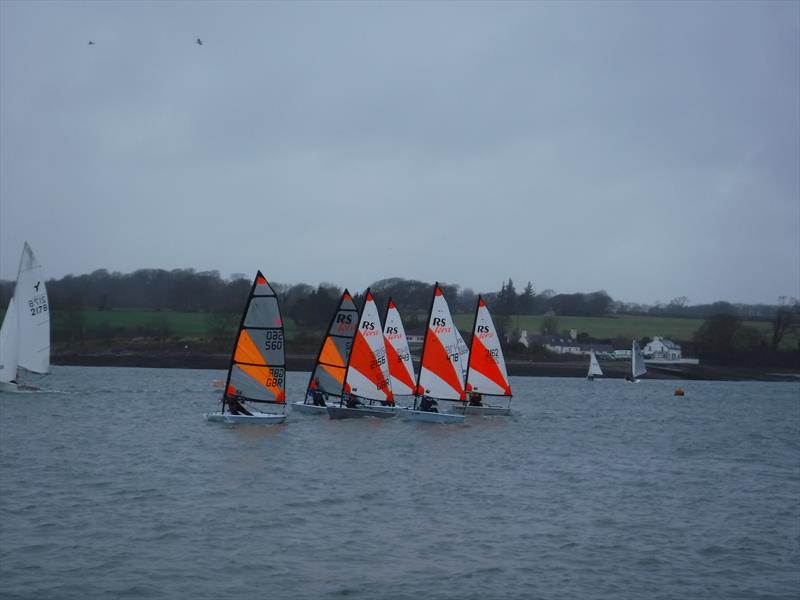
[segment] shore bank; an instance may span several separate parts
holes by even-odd
[[[52,354],[51,361],[54,365],[171,368],[186,368],[224,370],[228,367],[229,354],[217,354],[182,352],[155,352],[83,353],[65,352]],[[770,368],[747,368],[712,365],[655,365],[647,363],[648,372],[642,379],[710,380],[729,381],[800,381],[800,369]],[[536,377],[586,377],[588,365],[587,360],[548,362],[535,362],[515,360],[507,360],[508,375]],[[631,372],[628,361],[600,361],[606,379],[623,378]],[[315,357],[310,355],[293,355],[287,357],[287,369],[291,371],[311,371]]]

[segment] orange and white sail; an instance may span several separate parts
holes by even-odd
[[[406,335],[400,314],[390,297],[387,308],[384,327],[384,339],[391,382],[391,388],[394,395],[414,395],[416,378]]]
[[[344,387],[346,370],[358,321],[358,311],[354,301],[348,290],[345,290],[330,323],[327,333],[320,348],[308,385],[307,396],[313,389],[318,389],[328,395],[340,397]]]
[[[225,389],[225,396],[235,396],[240,399],[256,402],[285,403],[285,381],[286,377],[284,341],[284,328],[277,297],[263,274],[259,271],[256,276],[250,291],[238,332],[229,368]]]
[[[456,330],[448,305],[437,282],[435,287],[422,354],[418,384],[416,391],[417,395],[425,395],[440,399],[453,400],[465,400],[463,373],[461,369]]]
[[[466,392],[475,392],[484,395],[512,396],[499,337],[485,302],[479,297],[475,316],[471,346],[470,350],[466,383]]]
[[[364,305],[354,339],[348,367],[345,379],[345,391],[363,398],[391,402],[393,398],[385,344],[378,309],[371,292],[367,290]]]

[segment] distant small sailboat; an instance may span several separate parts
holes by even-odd
[[[490,416],[502,415],[511,415],[510,402],[512,395],[500,340],[485,301],[479,295],[474,319],[465,388],[468,395],[467,401],[453,409],[466,414]],[[482,399],[487,396],[508,398],[509,406],[496,406],[484,404]]]
[[[368,416],[386,418],[394,416],[394,402],[383,332],[377,306],[369,288],[365,295],[365,299],[349,358],[345,375],[344,392],[338,406],[327,405],[328,416],[333,419],[356,418]],[[364,404],[361,400],[367,400],[370,404]],[[381,404],[373,406],[374,401]]]
[[[415,389],[415,398],[414,409],[405,412],[405,420],[422,421],[440,423],[463,423],[464,415],[448,413],[440,413],[436,407],[438,400],[465,401],[464,383],[455,325],[440,286],[436,282],[429,312],[428,325],[423,345],[419,372]]]
[[[19,264],[15,288],[0,330],[0,392],[37,391],[38,387],[18,382],[19,369],[40,374],[50,373],[50,308],[41,265],[36,259],[29,244],[25,241]]]
[[[641,380],[637,379],[642,375],[646,373],[646,369],[641,349],[637,341],[632,341],[631,368],[631,375],[626,377],[626,381],[633,383],[637,383]]]
[[[258,424],[281,424],[286,418],[285,412],[275,413],[262,412],[253,407],[252,403],[264,403],[285,406],[285,388],[286,378],[284,338],[284,328],[277,296],[262,273],[258,271],[251,288],[243,313],[231,358],[222,398],[222,406],[220,412],[206,414],[207,420],[214,422]]]
[[[590,350],[590,360],[589,367],[587,375],[587,380],[592,381],[597,377],[602,377],[603,373],[595,354],[593,350]]]
[[[342,396],[346,370],[358,321],[358,310],[349,291],[345,289],[329,324],[327,332],[323,340],[310,376],[304,400],[292,403],[292,412],[323,415],[327,414],[327,403],[331,401],[331,397],[338,399]]]

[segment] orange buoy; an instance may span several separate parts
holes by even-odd
[[[674,395],[677,396],[684,396],[685,394],[684,390],[681,388],[677,388],[676,390],[675,388]]]

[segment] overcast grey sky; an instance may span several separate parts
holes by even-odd
[[[781,294],[800,296],[800,2],[337,3],[333,2],[3,2],[0,9],[0,278],[14,279],[23,241],[28,239],[50,277],[87,273],[99,268],[128,272],[144,267],[217,269],[224,275],[262,269],[269,279],[285,283],[330,281],[357,291],[375,280],[393,276],[458,283],[478,291],[497,291],[505,278],[563,292],[606,290],[616,299],[651,303],[686,295],[692,304],[716,300],[774,303]]]

